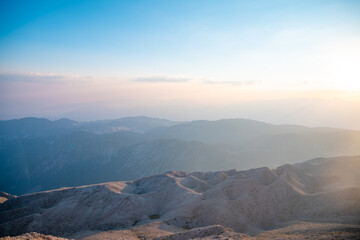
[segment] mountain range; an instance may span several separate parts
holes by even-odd
[[[229,119],[214,121],[173,122],[168,120],[143,117],[135,117],[91,122],[78,122],[67,119],[52,121],[45,119],[34,118],[0,121],[0,191],[18,195],[64,187],[93,184],[109,181],[117,181],[132,180],[173,170],[180,171],[216,171],[221,170],[254,168],[263,166],[272,167],[287,163],[293,163],[317,157],[347,156],[360,154],[360,131],[329,128],[314,128],[292,125],[274,125],[246,119]]]

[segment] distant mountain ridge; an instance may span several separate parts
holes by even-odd
[[[76,122],[68,119],[60,119],[55,121],[51,121],[47,119],[41,118],[28,117],[28,118],[0,121],[0,140],[6,140],[18,138],[34,138],[43,137],[51,135],[57,135],[61,134],[70,133],[73,129]]]
[[[109,181],[131,180],[172,170],[187,171],[213,171],[234,168],[241,169],[265,166],[272,167],[287,163],[292,163],[318,157],[329,157],[360,154],[360,131],[356,131],[327,128],[312,128],[289,125],[273,125],[245,119],[233,119],[214,121],[197,121],[185,123],[142,117],[81,123],[65,119],[54,121],[33,118],[7,121],[0,121],[0,191],[5,191],[17,195],[67,186],[91,184]]]
[[[183,122],[177,122],[164,119],[152,118],[144,116],[140,116],[136,117],[126,117],[118,119],[108,120],[102,120],[89,122],[85,122],[80,124],[80,130],[90,131],[90,132],[103,134],[104,133],[111,133],[124,130],[142,133],[146,132],[152,129],[164,127],[168,127],[176,125]]]
[[[342,129],[330,128],[313,128],[295,125],[274,125],[253,120],[243,119],[221,119],[223,120],[212,121],[200,120],[187,123],[179,124],[170,127],[153,129],[146,133],[147,135],[166,138],[176,138],[189,141],[197,141],[218,144],[238,144],[256,137],[260,136],[278,134],[303,133],[310,132],[314,132],[318,133],[323,132],[329,132],[342,131]]]
[[[23,138],[21,137],[29,138],[46,137],[46,136],[66,134],[75,131],[84,131],[101,134],[104,133],[111,133],[124,130],[138,132],[142,133],[154,128],[163,127],[170,127],[181,122],[175,122],[163,119],[152,118],[143,116],[139,116],[137,117],[128,117],[117,119],[86,122],[79,122],[64,118],[52,121],[44,118],[39,118],[31,117],[9,120],[0,120],[0,139],[6,139]]]

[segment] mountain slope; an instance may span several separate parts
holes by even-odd
[[[294,133],[300,133],[311,132],[315,133],[322,132],[342,131],[340,129],[328,128],[312,128],[294,125],[274,125],[247,119],[222,119],[224,120],[212,121],[208,121],[202,120],[179,124],[165,128],[159,128],[148,131],[146,134],[153,137],[160,138],[175,138],[190,141],[198,141],[208,143],[228,145],[238,145],[253,139],[256,137],[277,134],[275,135]]]
[[[126,117],[118,119],[110,120],[102,120],[89,122],[85,122],[80,124],[81,128],[80,129],[84,131],[88,131],[96,133],[110,133],[122,130],[137,132],[142,133],[149,131],[153,129],[164,127],[171,127],[182,122],[177,122],[171,121],[164,119],[153,118],[142,116],[136,117]]]
[[[347,155],[356,155],[360,154],[360,131],[336,129],[334,128],[314,128],[292,125],[274,125],[256,121],[244,119],[225,119],[217,121],[195,121],[188,123],[180,124],[166,128],[154,129],[146,133],[146,136],[154,138],[173,138],[188,141],[198,141],[220,147],[225,151],[230,152],[237,155],[239,160],[235,168],[250,168],[263,166],[274,167],[286,163],[292,163],[318,157],[331,157]]]
[[[64,118],[53,121],[43,118],[30,117],[26,118],[9,120],[0,120],[0,140],[2,141],[23,138],[28,138],[26,139],[62,135],[71,133],[77,131],[83,131],[100,134],[107,133],[112,133],[125,130],[127,131],[140,132],[144,132],[155,128],[168,127],[181,123],[162,119],[139,116],[140,117],[127,117],[118,119],[86,122],[78,122]]]
[[[0,140],[2,141],[6,140],[10,140],[18,138],[33,138],[44,137],[52,135],[56,135],[68,133],[72,131],[76,122],[68,119],[60,119],[55,121],[51,121],[43,118],[38,118],[31,117],[27,118],[17,119],[12,120],[0,121]]]
[[[0,149],[0,158],[4,160],[0,162],[1,171],[0,178],[0,189],[17,195],[25,193],[52,189],[65,186],[72,186],[119,180],[130,180],[146,176],[157,174],[174,169],[187,171],[194,170],[216,170],[230,168],[236,165],[237,156],[226,152],[216,147],[197,142],[186,142],[174,139],[149,140],[136,133],[122,131],[117,133],[100,135],[84,132],[76,132],[62,137],[15,140],[2,145]]]
[[[359,180],[360,172],[352,168],[359,166],[360,156],[331,159],[317,159],[299,164],[282,166],[274,170],[266,168],[253,169],[245,171],[199,172],[189,173],[175,171],[130,182],[115,182],[81,187],[67,188],[21,196],[7,201],[0,205],[0,236],[17,235],[32,231],[59,236],[71,236],[76,233],[87,231],[107,230],[139,226],[156,221],[160,221],[176,228],[193,228],[219,224],[247,234],[255,234],[277,227],[278,225],[306,219],[312,221],[348,223],[358,223],[360,214],[360,184]],[[344,180],[349,183],[345,185],[331,185],[333,174],[330,170],[337,166],[343,166],[336,174],[337,179]],[[319,176],[330,181],[317,181]]]
[[[161,173],[171,170],[186,171],[199,171],[220,170],[233,168],[242,169],[265,166],[272,167],[287,163],[292,163],[318,157],[330,157],[360,154],[360,131],[356,131],[325,128],[311,128],[288,125],[282,125],[278,126],[255,121],[240,119],[234,119],[215,121],[198,121],[171,126],[176,123],[165,120],[142,117],[84,123],[79,123],[64,119],[56,121],[51,121],[43,119],[26,119],[18,121],[36,122],[35,127],[28,129],[25,125],[26,133],[35,128],[33,134],[22,135],[22,130],[11,137],[0,141],[0,190],[16,195],[68,186],[84,185],[110,181],[130,180]],[[141,131],[151,128],[149,132],[143,133],[120,130],[125,128]],[[165,125],[170,127],[157,128]]]

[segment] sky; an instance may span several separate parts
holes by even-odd
[[[217,119],[231,117],[248,117],[275,123],[294,123],[314,126],[323,125],[360,129],[360,1],[310,0],[293,1],[189,0],[160,1],[156,0],[94,0],[76,1],[58,0],[50,1],[0,0],[0,118],[5,119],[28,116],[59,117],[71,117],[77,120],[90,120],[121,117],[129,115],[145,115],[183,120],[204,119]],[[293,106],[303,106],[296,110]]]

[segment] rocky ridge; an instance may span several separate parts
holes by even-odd
[[[239,233],[244,233],[252,236],[276,228],[282,224],[294,221],[333,222],[344,224],[358,224],[360,220],[360,156],[325,159],[317,159],[294,165],[284,165],[276,169],[262,168],[239,171],[234,170],[214,172],[195,172],[191,173],[174,171],[133,181],[123,182],[112,182],[101,184],[61,189],[25,195],[5,201],[0,207],[0,236],[15,236],[30,232],[35,232],[63,237],[70,237],[85,231],[95,232],[119,229],[129,229],[157,222],[179,229],[186,230],[220,224]]]

